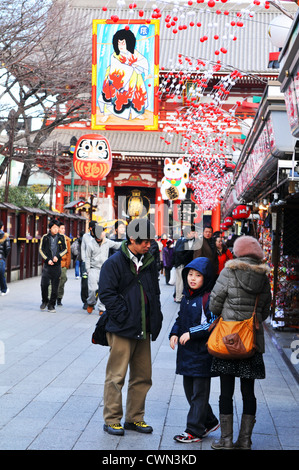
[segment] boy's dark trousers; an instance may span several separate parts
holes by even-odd
[[[55,307],[57,296],[61,272],[61,266],[59,265],[50,266],[45,264],[43,268],[41,280],[41,284],[42,302],[47,304],[52,307]],[[51,282],[51,296],[48,300],[48,289]]]
[[[190,407],[187,418],[186,432],[187,432],[198,437],[202,436],[206,429],[209,429],[214,426],[218,421],[212,410],[211,406],[209,405],[210,385],[211,377],[194,377],[184,376],[183,379],[184,390]]]

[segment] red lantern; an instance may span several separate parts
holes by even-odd
[[[229,227],[233,225],[233,218],[231,217],[226,217],[224,220],[224,224],[228,225],[226,226]]]
[[[251,212],[249,207],[245,205],[239,205],[234,209],[232,213],[233,219],[247,219],[249,216]]]
[[[108,141],[104,136],[96,134],[88,134],[80,137],[76,144],[73,159],[74,168],[76,172],[82,179],[92,181],[98,181],[102,179],[110,172],[112,164],[112,155],[110,145]]]
[[[225,223],[221,223],[220,226],[220,230],[225,231],[229,228],[228,227]]]

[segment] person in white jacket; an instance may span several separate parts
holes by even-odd
[[[97,303],[97,293],[99,285],[99,281],[100,271],[103,264],[108,258],[110,248],[119,249],[122,242],[116,242],[108,239],[102,226],[96,225],[91,231],[92,239],[86,247],[85,256],[85,267],[88,274],[88,287],[87,312],[91,314]],[[98,299],[98,306],[100,314],[105,310],[105,306]]]

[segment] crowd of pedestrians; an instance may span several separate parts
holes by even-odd
[[[100,315],[106,312],[106,333],[109,350],[104,389],[104,431],[113,435],[123,435],[127,429],[142,433],[153,433],[153,428],[144,420],[146,397],[152,384],[151,343],[158,337],[163,321],[160,299],[159,279],[164,274],[166,285],[173,289],[173,301],[180,305],[178,315],[169,332],[170,347],[177,350],[176,373],[183,376],[183,386],[189,406],[185,429],[173,438],[180,443],[199,442],[216,429],[221,428],[220,440],[212,442],[212,449],[251,449],[251,436],[255,421],[257,404],[254,390],[255,380],[265,378],[263,322],[270,313],[271,295],[267,266],[263,264],[264,254],[257,240],[250,236],[244,235],[226,243],[220,232],[214,233],[212,226],[205,226],[202,235],[198,234],[194,225],[183,229],[181,237],[175,240],[167,235],[156,236],[154,226],[146,219],[137,218],[128,223],[118,221],[110,233],[94,221],[90,221],[87,233],[81,232],[79,238],[72,242],[65,232],[65,225],[57,220],[50,220],[48,233],[43,235],[39,249],[43,262],[41,281],[41,310],[56,313],[56,306],[61,307],[72,257],[74,262],[76,279],[81,280],[80,292],[83,308],[90,314],[94,311]],[[257,314],[259,325],[256,341],[256,351],[252,357],[244,359],[221,359],[210,355],[206,346],[212,324],[218,316],[229,321],[239,321],[250,317],[257,300]],[[233,444],[233,398],[236,377],[240,378],[240,385],[243,401],[243,410],[238,440]],[[0,220],[0,278],[1,296],[8,293],[5,275],[5,263],[10,250],[9,236],[3,231],[3,224]],[[219,416],[209,403],[211,377],[220,376]],[[123,426],[122,389],[129,370],[127,399]]]

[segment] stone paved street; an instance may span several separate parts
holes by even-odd
[[[96,313],[89,315],[82,308],[80,297],[80,281],[75,279],[74,270],[69,270],[63,307],[56,307],[57,314],[40,311],[40,277],[14,282],[9,285],[10,293],[4,297],[0,297],[0,338],[1,342],[0,387],[0,449],[11,450],[138,450],[182,451],[209,450],[212,440],[220,434],[219,429],[200,443],[184,445],[172,440],[175,434],[184,430],[188,406],[182,386],[182,377],[175,375],[175,352],[169,348],[168,334],[179,307],[172,299],[173,288],[165,285],[165,278],[161,277],[161,296],[164,319],[162,331],[157,341],[152,343],[153,385],[148,395],[145,420],[155,428],[152,435],[143,435],[128,430],[123,437],[110,436],[103,431],[103,388],[108,348],[94,345],[89,340],[98,317]],[[298,449],[299,435],[298,383],[270,336],[266,333],[266,350],[265,359],[267,378],[256,383],[256,392],[258,404],[257,419],[253,434],[253,450],[277,450]],[[242,408],[242,402],[237,379],[235,398],[235,439],[237,435]],[[211,401],[214,411],[218,417],[219,379],[215,377],[212,381]]]

